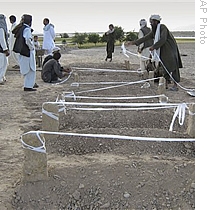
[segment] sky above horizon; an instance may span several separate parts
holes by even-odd
[[[165,24],[171,31],[184,30],[195,30],[195,1],[190,0],[180,1],[161,0],[145,1],[140,0],[135,2],[115,1],[93,2],[80,1],[74,2],[68,1],[57,2],[51,1],[39,2],[41,1],[31,2],[9,2],[11,1],[3,2],[1,0],[1,13],[7,17],[7,25],[9,30],[11,26],[8,19],[10,15],[15,15],[17,18],[17,23],[19,23],[20,19],[23,14],[30,14],[33,16],[32,27],[34,29],[34,33],[43,33],[43,20],[45,17],[49,18],[51,23],[54,24],[56,33],[72,33],[77,32],[81,33],[86,32],[104,32],[108,30],[108,25],[111,23],[117,26],[121,26],[126,31],[139,31],[139,19],[145,18],[149,23],[149,17],[153,14],[159,14],[162,18],[161,23]]]

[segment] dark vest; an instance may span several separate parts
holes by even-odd
[[[153,45],[153,40],[151,39],[146,41],[145,40],[144,45],[142,49],[149,47]],[[142,29],[141,27],[141,31],[142,31],[144,36],[151,32],[151,29],[147,27],[143,27]]]
[[[0,53],[3,53],[4,51],[0,43]],[[9,49],[8,40],[6,38],[6,44],[8,49]],[[5,37],[7,37],[6,34],[5,32]]]
[[[29,26],[23,25],[20,29],[16,35],[16,39],[14,44],[13,51],[20,54],[21,55],[28,57],[30,57],[30,50],[28,46],[27,46],[25,42],[25,38],[23,37],[23,33],[24,29],[28,27]]]

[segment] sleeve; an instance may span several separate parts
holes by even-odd
[[[31,51],[34,50],[35,46],[34,48],[33,40],[31,32],[31,28],[25,28],[23,34],[24,39],[25,37],[25,42],[27,46],[28,46]]]
[[[1,28],[0,29],[0,44],[3,50],[3,51],[8,50],[8,48],[6,42],[4,30]]]
[[[54,27],[51,26],[50,29],[50,33],[53,40],[54,40],[56,36],[55,32]]]
[[[63,73],[62,73],[60,64],[57,62],[55,62],[53,66],[55,72],[60,79],[63,77]]]
[[[147,35],[142,37],[142,38],[135,40],[134,43],[137,47],[138,46],[148,40],[153,39],[153,33],[151,30],[151,32],[147,34]]]
[[[144,37],[144,35],[142,31],[143,30],[139,30],[138,38],[140,39],[140,38]],[[143,49],[144,43],[141,43],[139,46],[140,50],[142,47]]]

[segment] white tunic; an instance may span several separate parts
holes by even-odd
[[[20,55],[19,60],[19,62],[21,66],[20,70],[23,75],[27,74],[30,70],[35,71],[36,71],[36,67],[35,54],[35,49],[32,39],[33,41],[32,32],[31,34],[31,29],[30,27],[26,27],[23,32],[23,36],[25,39],[26,43],[28,46],[30,50],[30,57],[25,57],[27,56]]]
[[[50,54],[51,53],[53,48],[55,47],[55,43],[54,40],[56,36],[55,32],[54,27],[52,24],[48,24],[44,27],[43,34],[43,44],[42,48],[47,51],[47,54]]]
[[[15,38],[13,33],[12,32],[12,31],[16,26],[18,24],[14,23],[11,25],[11,27],[9,35],[9,43],[10,57],[11,55],[16,64],[18,64],[18,60],[19,54],[14,52],[13,49],[16,38]]]
[[[142,56],[145,56],[140,58],[142,59],[140,60],[145,61],[150,59],[143,58],[146,57],[149,58],[150,57],[149,46],[148,48],[144,48],[141,53]],[[138,37],[139,39],[143,37],[144,37],[144,35],[141,29],[139,31]],[[143,43],[139,45],[140,50],[144,45],[144,43]]]
[[[0,83],[3,82],[3,78],[5,75],[8,63],[8,59],[4,53],[0,53]],[[3,50],[7,50],[8,48],[6,43],[5,34],[4,30],[1,27],[0,29],[0,44],[3,49]]]
[[[23,34],[24,39],[25,37],[25,42],[28,47],[29,47],[30,51],[30,57],[28,57],[21,55],[19,57],[20,71],[23,76],[24,74],[24,87],[30,88],[34,88],[33,87],[35,83],[36,75],[36,69],[35,52],[35,48],[33,43],[33,39],[31,31],[31,29],[27,24],[28,27],[24,29]]]

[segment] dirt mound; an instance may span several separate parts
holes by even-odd
[[[45,84],[42,80],[38,69],[37,74],[37,83],[39,87],[35,93],[27,93],[22,90],[23,79],[17,70],[8,70],[7,75],[7,82],[2,88],[2,98],[0,102],[1,116],[0,128],[3,133],[0,137],[0,142],[2,179],[0,181],[0,187],[1,209],[8,209],[24,210],[33,209],[59,209],[72,210],[105,209],[128,209],[157,210],[182,209],[187,210],[195,209],[195,146],[194,142],[137,141],[108,138],[90,138],[78,136],[59,136],[55,139],[46,139],[49,178],[44,181],[24,183],[22,179],[22,168],[24,157],[22,146],[19,138],[21,134],[29,131],[42,129],[42,104],[47,101],[55,101],[58,95],[66,91],[72,91],[79,96],[134,96],[157,95],[157,85],[144,89],[141,84],[114,89],[109,89],[99,92],[83,93],[78,92],[100,87],[96,85],[90,85],[81,84],[77,87],[72,87],[73,77],[68,81],[60,85]],[[190,138],[186,133],[188,118],[187,112],[184,125],[180,126],[176,118],[173,128],[174,132],[169,132],[169,128],[175,109],[153,110],[140,110],[124,111],[114,110],[110,112],[104,111],[100,112],[92,111],[71,110],[67,106],[67,114],[61,117],[60,132],[67,132],[89,134],[103,134],[127,136],[169,138]],[[112,62],[105,62],[105,48],[98,48],[83,50],[71,50],[62,55],[61,64],[76,67],[85,67],[103,69],[125,69],[124,58],[119,47],[116,48]],[[194,59],[195,52],[193,43],[179,43],[180,54],[188,55],[183,57],[184,68],[180,69],[181,79],[180,85],[187,88],[193,88],[195,84]],[[80,83],[98,81],[116,82],[137,81],[142,78],[136,73],[111,73],[103,72],[78,72]],[[189,103],[194,102],[195,98],[188,95],[184,89],[180,88],[177,92],[165,91],[170,103]],[[139,59],[131,57],[130,61],[132,70],[139,68]],[[158,98],[141,100],[141,102],[158,103]],[[77,99],[76,102],[87,102],[91,99]],[[136,52],[135,46],[131,51]],[[106,99],[100,102],[106,103]],[[121,103],[127,103],[122,99]],[[140,102],[132,100],[128,102]]]

